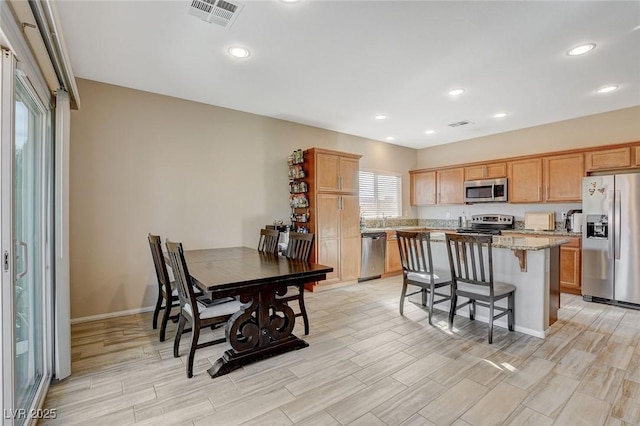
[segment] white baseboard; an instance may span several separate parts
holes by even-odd
[[[113,318],[119,317],[154,311],[156,305],[152,306],[134,309],[109,313],[90,316],[71,319],[69,323],[74,324]]]

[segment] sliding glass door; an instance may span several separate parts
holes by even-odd
[[[45,300],[44,283],[46,282],[44,261],[46,206],[45,178],[47,169],[44,156],[45,126],[46,113],[29,91],[21,78],[16,78],[14,172],[14,226],[15,254],[14,330],[16,343],[15,350],[15,369],[16,401],[18,407],[29,407],[34,400],[43,378],[45,370],[45,351],[44,328]]]
[[[3,283],[2,304],[3,318],[11,321],[3,321],[2,330],[3,352],[3,380],[4,418],[15,424],[25,424],[31,421],[30,411],[37,407],[47,388],[50,378],[50,330],[44,329],[50,325],[50,300],[51,276],[49,254],[51,166],[51,140],[50,109],[45,108],[32,89],[27,78],[16,68],[12,58],[3,55],[2,116],[2,225]]]

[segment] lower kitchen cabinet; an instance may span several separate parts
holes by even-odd
[[[328,274],[326,280],[319,283],[319,285],[333,284],[339,282],[357,280],[360,273],[361,240],[359,224],[359,195],[318,194],[315,199],[316,205],[316,233],[317,263],[332,266],[334,271]]]
[[[393,231],[391,232],[387,232],[386,255],[385,256],[385,275],[393,275],[402,272],[402,267],[396,233]]]
[[[560,290],[562,292],[580,295],[581,293],[581,242],[580,238],[570,238],[570,242],[561,246],[560,251]]]

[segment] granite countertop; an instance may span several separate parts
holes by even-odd
[[[579,238],[583,235],[578,232],[569,232],[563,229],[560,229],[552,231],[547,231],[524,229],[511,229],[509,230],[502,230],[503,236],[509,236],[509,234],[529,234],[533,236],[552,237],[566,237]],[[381,232],[404,231],[420,231],[445,232],[452,231],[450,232],[455,232],[456,228],[432,228],[421,226],[395,226],[391,227],[366,228],[360,232]]]
[[[546,249],[559,246],[570,242],[569,239],[560,237],[544,237],[534,236],[528,237],[499,235],[501,236],[493,236],[492,248],[501,248],[515,250],[529,250],[533,251]],[[435,242],[443,242],[445,239],[445,232],[433,232],[431,235],[431,240]]]
[[[504,230],[502,235],[515,234],[527,234],[547,236],[559,236],[576,237],[580,237],[583,235],[579,232],[571,232],[564,229],[560,229],[551,231],[535,230],[527,229],[514,229],[512,230]]]

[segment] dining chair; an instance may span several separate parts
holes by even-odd
[[[493,321],[508,314],[508,331],[514,331],[514,296],[516,287],[511,284],[494,282],[493,275],[492,244],[492,235],[468,235],[446,234],[446,242],[453,285],[452,300],[449,317],[449,328],[453,328],[453,321],[457,310],[469,304],[469,319],[474,321],[476,314],[476,305],[489,308],[489,320],[488,343],[491,344],[493,340]],[[507,307],[498,306],[495,302],[507,297]],[[457,301],[459,296],[469,299],[458,306]],[[494,315],[495,310],[501,311],[498,315]]]
[[[177,290],[174,285],[170,280],[161,246],[161,239],[159,235],[153,235],[149,233],[148,238],[156,274],[158,287],[158,295],[153,316],[153,329],[157,329],[157,322],[160,311],[164,310],[160,329],[159,338],[162,343],[165,339],[166,328],[169,318],[178,319],[178,314],[171,316],[171,310],[175,307],[179,308],[180,306]]]
[[[275,229],[260,229],[260,237],[258,245],[258,251],[262,252],[278,254],[278,244],[280,232]]]
[[[429,324],[432,324],[433,306],[451,299],[451,292],[447,293],[439,292],[439,290],[452,285],[449,270],[434,269],[432,257],[430,232],[418,232],[396,231],[403,272],[403,281],[399,309],[401,315],[403,315],[405,298],[421,293],[421,303],[428,306]],[[418,287],[418,290],[407,293],[409,285]]]
[[[234,313],[240,310],[242,304],[235,299],[218,303],[207,305],[197,300],[192,284],[192,280],[185,259],[182,244],[167,240],[166,243],[170,265],[174,272],[176,286],[181,307],[179,321],[174,343],[174,357],[179,357],[179,344],[187,322],[191,323],[192,335],[186,369],[188,378],[193,377],[193,363],[196,350],[205,347],[225,342],[225,338],[216,339],[205,343],[198,343],[201,328],[211,327],[225,323]]]
[[[296,260],[309,261],[313,246],[314,234],[308,233],[289,232],[289,242],[286,250],[284,254],[287,258]],[[286,302],[288,304],[293,301],[297,301],[299,306],[299,312],[295,313],[295,317],[302,317],[304,323],[305,335],[309,335],[309,321],[304,300],[304,285],[290,286],[286,294],[278,297],[278,300]]]

